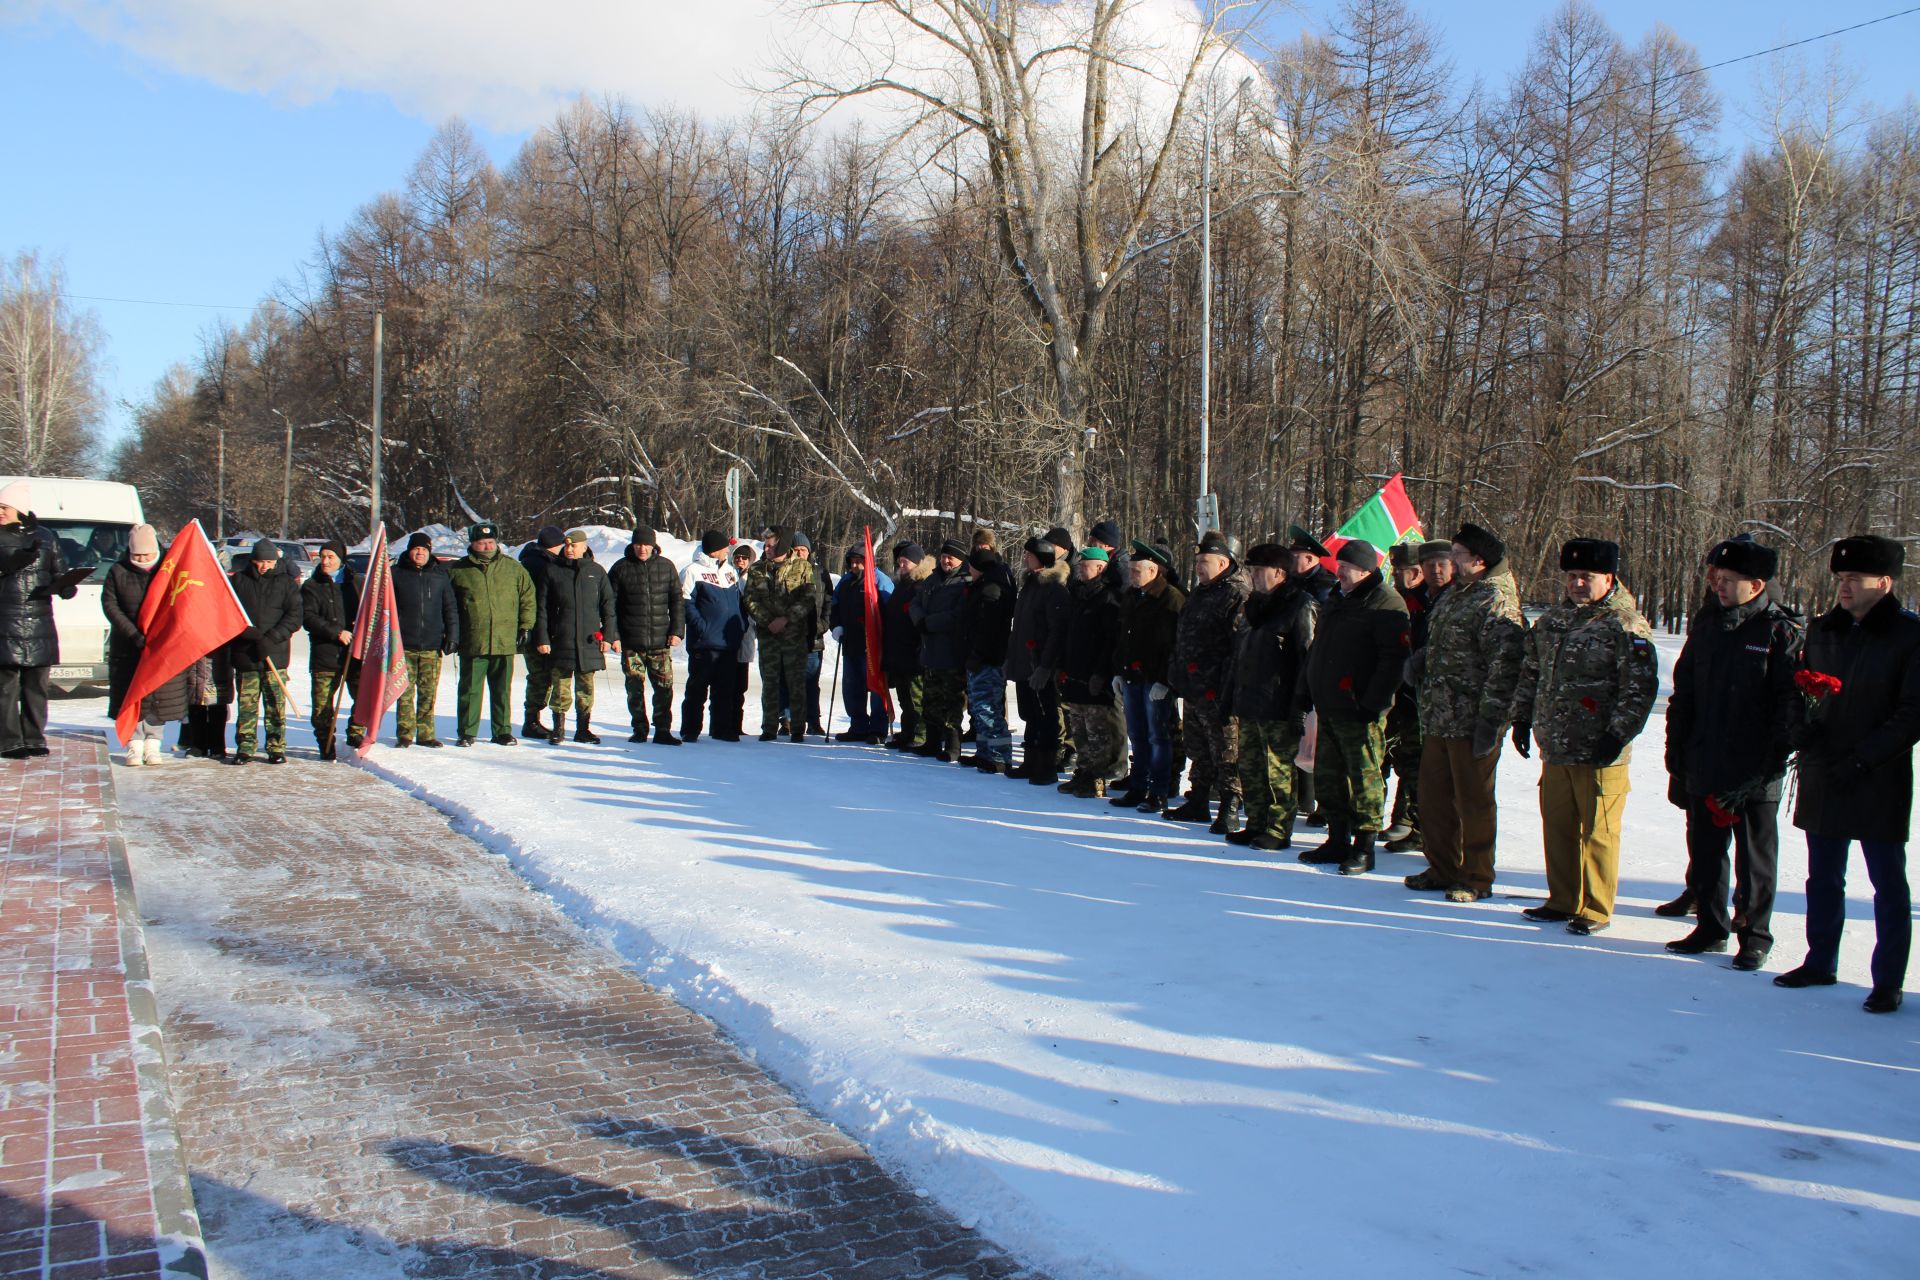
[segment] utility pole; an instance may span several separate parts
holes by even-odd
[[[368,535],[371,540],[379,531],[382,520],[381,495],[382,461],[383,348],[384,328],[382,311],[375,313],[373,335],[374,350],[373,371],[371,475],[370,480],[370,522]]]
[[[224,479],[225,431],[223,422],[216,424],[217,439],[216,488],[216,544],[224,541]]]
[[[280,410],[272,410],[276,414],[282,417],[285,425],[285,442],[283,464],[283,498],[279,532],[279,537],[284,540],[289,536],[291,480],[291,466],[294,437],[294,429],[290,417]]]
[[[1219,527],[1218,498],[1210,491],[1210,412],[1212,331],[1211,326],[1212,269],[1211,264],[1211,204],[1215,106],[1212,76],[1209,72],[1207,105],[1203,123],[1201,250],[1199,289],[1201,297],[1201,341],[1199,407],[1199,455],[1198,494],[1196,506],[1196,536],[1203,535],[1209,527]],[[1230,99],[1237,108],[1241,95],[1251,82],[1252,76],[1242,78]],[[1218,67],[1219,58],[1215,58],[1214,69]]]

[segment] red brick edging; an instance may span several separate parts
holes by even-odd
[[[52,1280],[90,1280],[94,1277],[206,1277],[204,1250],[170,1104],[158,1021],[149,980],[142,927],[117,820],[105,741],[97,735],[50,735],[48,757],[0,763],[0,919],[0,1277],[37,1276]]]

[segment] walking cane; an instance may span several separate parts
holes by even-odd
[[[844,650],[836,638],[835,643],[836,657],[828,706],[823,717],[825,734],[828,741],[832,741],[832,725],[839,706],[837,692],[841,669],[844,659]]]
[[[348,646],[344,654],[328,704],[326,720],[325,739],[317,744],[322,758],[330,760],[337,758],[337,742],[335,732],[337,728],[337,714],[347,680],[347,673],[351,658],[351,646]],[[316,726],[316,735],[321,731]]]

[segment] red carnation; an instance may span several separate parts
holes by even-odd
[[[1738,825],[1740,820],[1736,812],[1729,810],[1717,796],[1708,796],[1704,803],[1709,813],[1714,826],[1721,828],[1731,828]]]
[[[1037,648],[1037,641],[1033,639],[1030,639],[1025,642],[1027,648],[1032,649]]]
[[[1204,699],[1211,701],[1217,699],[1217,694],[1215,690],[1211,689],[1206,689],[1203,695]]]
[[[1834,675],[1805,669],[1795,672],[1794,681],[1801,692],[1811,700],[1817,701],[1840,691],[1843,683]]]
[[[1338,682],[1338,688],[1343,691],[1351,691],[1354,683],[1352,677],[1348,676],[1342,676]]]
[[[1580,699],[1580,705],[1589,713],[1596,713],[1598,703],[1590,696]]]
[[[1197,662],[1190,662],[1187,666],[1187,670],[1189,674],[1197,674],[1199,668]]]

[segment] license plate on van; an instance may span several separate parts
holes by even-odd
[[[49,675],[50,679],[89,680],[93,678],[93,668],[89,666],[55,666],[50,669]]]

